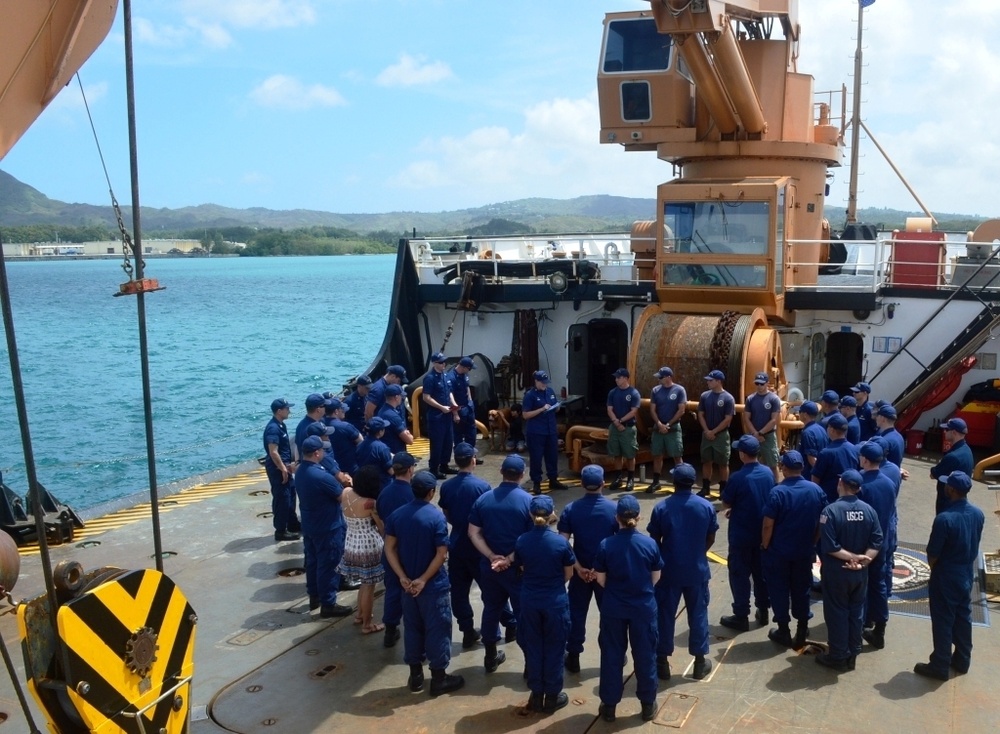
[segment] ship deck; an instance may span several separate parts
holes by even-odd
[[[484,674],[482,647],[463,652],[456,629],[451,671],[465,675],[465,689],[436,699],[407,691],[402,644],[385,650],[381,633],[364,637],[350,619],[322,620],[307,611],[300,542],[274,543],[271,537],[267,483],[262,471],[217,481],[168,498],[161,511],[166,572],[182,588],[198,615],[191,730],[194,734],[337,731],[576,732],[665,727],[700,732],[855,732],[860,731],[961,732],[993,730],[999,710],[992,668],[1000,659],[1000,638],[996,626],[975,626],[972,672],[945,683],[926,680],[911,673],[914,663],[926,660],[931,648],[930,620],[913,614],[912,606],[893,604],[885,650],[866,646],[853,673],[837,674],[813,663],[811,656],[779,648],[767,639],[765,627],[737,634],[716,624],[729,611],[730,595],[724,563],[712,563],[710,615],[714,669],[705,681],[692,680],[686,645],[686,619],[681,609],[672,680],[660,683],[656,721],[642,725],[629,661],[624,698],[614,725],[598,720],[598,680],[597,611],[592,608],[581,673],[565,675],[570,705],[550,716],[526,712],[527,690],[522,678],[523,656],[514,643],[505,645],[507,660],[495,674]],[[141,510],[90,524],[85,548],[78,541],[52,549],[53,562],[75,558],[87,569],[103,565],[152,568],[152,530]],[[932,461],[907,457],[904,464],[911,476],[900,493],[900,543],[919,546],[926,542],[933,515],[934,487],[927,473]],[[996,495],[977,482],[969,498],[988,515],[981,551],[1000,548]],[[14,597],[29,598],[44,590],[38,554],[25,553]],[[1,682],[0,711],[11,730],[29,730],[9,680]],[[7,605],[0,616],[0,630],[22,677],[15,616]],[[827,634],[817,597],[810,639],[823,642]],[[496,481],[498,458],[488,454],[479,474]],[[556,495],[557,510],[582,493],[578,485]],[[640,492],[636,494],[647,518],[658,497]],[[981,609],[987,625],[1000,607],[984,598]],[[714,552],[726,558],[725,519]],[[36,707],[35,723],[44,727]]]

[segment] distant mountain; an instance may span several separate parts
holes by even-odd
[[[346,214],[302,209],[274,210],[262,208],[236,209],[210,204],[174,209],[142,207],[143,228],[149,237],[159,230],[174,232],[191,229],[242,226],[290,229],[315,226],[337,227],[364,233],[375,231],[433,233],[458,233],[496,219],[507,219],[525,224],[540,232],[555,232],[627,229],[633,221],[656,218],[655,199],[594,195],[565,199],[530,198],[447,212],[395,212],[372,214]],[[101,224],[114,228],[116,221],[111,207],[56,201],[0,170],[0,227],[45,224],[80,227]],[[909,216],[923,216],[919,213],[885,209],[867,209],[859,212],[861,221],[898,226]],[[939,220],[960,223],[955,229],[964,229],[978,218],[963,215],[938,215]],[[827,217],[836,227],[845,220],[844,208],[827,207]],[[131,222],[130,207],[122,206],[125,222]]]

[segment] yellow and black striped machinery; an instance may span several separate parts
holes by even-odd
[[[164,573],[149,569],[131,571],[106,567],[85,573],[78,562],[61,562],[52,573],[56,594],[55,626],[50,615],[50,596],[43,595],[18,606],[18,619],[29,689],[47,716],[49,730],[55,734],[91,732],[135,734],[188,732],[189,725],[196,615],[182,592]]]

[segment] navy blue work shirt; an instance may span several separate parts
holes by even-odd
[[[883,542],[883,536],[878,517],[874,509],[855,495],[850,494],[838,498],[835,502],[829,504],[822,510],[819,521],[823,573],[845,574],[862,573],[865,569],[847,569],[842,566],[844,562],[829,555],[842,549],[858,555],[863,555],[869,549],[880,550]]]
[[[905,447],[905,442],[903,437],[893,426],[877,433],[888,441],[889,445],[886,455],[887,460],[900,467],[903,458]]]
[[[461,407],[469,405],[472,401],[470,396],[469,373],[460,374],[456,368],[452,368],[447,374],[452,384],[452,395],[456,404]],[[442,404],[448,404],[447,401]]]
[[[524,420],[524,431],[526,436],[557,435],[556,410],[550,410]],[[556,405],[558,401],[553,390],[547,386],[543,391],[533,387],[525,392],[522,403],[523,413],[535,410],[547,405]]]
[[[423,378],[423,394],[433,399],[443,406],[449,406],[451,402],[450,398],[454,385],[451,371],[446,371],[439,373],[432,368]],[[428,406],[433,411],[434,409]]]
[[[631,386],[624,388],[616,387],[609,392],[607,399],[607,406],[611,407],[616,418],[620,420],[621,418],[634,409],[639,409],[641,402],[641,396],[637,389]],[[632,418],[622,424],[629,427],[636,425],[636,419],[634,415]]]
[[[651,389],[650,400],[655,407],[658,420],[665,424],[673,420],[681,407],[686,408],[687,398],[685,387],[675,384],[665,388],[662,384],[658,384]]]
[[[718,523],[714,507],[710,502],[687,489],[676,488],[674,493],[659,502],[653,510],[646,530],[659,547],[664,564],[660,584],[678,587],[693,586],[708,580],[710,576],[707,554],[707,538],[718,530]]]
[[[458,552],[463,549],[473,547],[468,536],[468,522],[472,506],[479,497],[491,491],[489,483],[467,471],[461,471],[440,485],[438,504],[445,511],[447,520],[451,525],[451,552]]]
[[[263,444],[266,457],[264,466],[274,469],[278,469],[269,453],[269,445],[276,445],[278,454],[282,461],[287,466],[292,460],[288,431],[284,422],[272,417],[265,427],[263,435]]]
[[[334,418],[329,420],[328,424],[334,428],[334,432],[328,436],[331,444],[331,449],[335,458],[343,471],[353,475],[357,468],[357,461],[356,452],[361,434],[354,426],[344,420]]]
[[[980,509],[963,498],[950,503],[935,517],[926,550],[927,556],[936,559],[931,574],[941,573],[961,579],[971,585],[973,570],[978,561],[978,550],[984,525],[984,515]]]
[[[832,440],[820,453],[812,470],[811,477],[825,492],[828,502],[835,502],[838,496],[837,487],[840,474],[850,469],[859,469],[859,451],[857,446],[848,442],[845,438]]]
[[[385,403],[376,415],[381,418],[389,424],[385,430],[381,440],[389,447],[390,451],[394,454],[405,450],[406,446],[400,438],[400,434],[408,430],[405,421],[396,408]]]
[[[392,454],[386,444],[381,440],[368,436],[357,446],[355,454],[358,468],[370,464],[376,466],[379,471],[380,485],[384,488],[393,480],[390,472],[392,465]]]
[[[535,608],[546,608],[569,603],[566,588],[565,567],[574,565],[576,558],[567,540],[547,526],[536,526],[517,539],[515,546],[515,565],[522,567],[521,588],[521,604]]]
[[[345,525],[340,499],[344,488],[337,479],[317,463],[303,460],[295,474],[296,489],[300,508],[302,533],[308,536],[319,536],[336,530]]]
[[[410,483],[394,478],[387,486],[383,488],[376,500],[376,509],[380,517],[385,520],[389,517],[398,509],[411,502],[415,499]]]
[[[356,389],[343,401],[345,412],[345,420],[360,431],[363,430],[365,422],[365,405],[367,401],[367,396],[362,397]]]
[[[735,401],[732,395],[724,390],[718,393],[711,390],[707,390],[700,395],[698,411],[704,414],[706,424],[710,430],[715,430],[727,416],[735,415]]]
[[[771,518],[774,522],[772,536],[767,550],[787,559],[792,560],[815,556],[815,534],[821,511],[827,503],[826,495],[818,485],[801,477],[787,477],[773,488],[764,507],[764,517]]]
[[[949,450],[943,454],[941,461],[930,470],[930,475],[937,480],[937,488],[940,493],[944,493],[945,480],[954,471],[959,470],[971,476],[975,465],[973,454],[965,439],[961,439],[953,444]]]
[[[746,398],[745,405],[745,411],[749,418],[750,423],[756,431],[760,431],[772,418],[772,414],[780,412],[780,400],[774,392],[768,392],[763,395],[755,392]],[[775,425],[771,430],[775,430]]]
[[[423,575],[437,554],[437,548],[449,546],[447,526],[443,513],[437,506],[422,499],[414,499],[391,514],[385,521],[386,537],[392,536],[397,539],[397,554],[401,565],[407,577],[414,580]],[[425,583],[424,592],[443,592],[450,589],[450,583],[445,565],[443,563],[436,573]]]
[[[531,496],[517,484],[512,482],[502,482],[497,487],[481,496],[475,501],[469,514],[468,523],[481,528],[483,537],[489,547],[495,554],[508,555],[513,551],[518,537],[534,527],[530,511]]]
[[[800,432],[799,450],[804,459],[810,456],[816,459],[822,451],[829,443],[829,438],[826,429],[821,426],[818,421],[812,421]],[[813,467],[805,460],[802,476],[807,479],[811,479]]]
[[[653,619],[657,610],[651,573],[663,569],[663,561],[657,544],[650,538],[641,534],[634,528],[622,528],[614,535],[601,542],[594,563],[594,571],[606,574],[601,610],[601,614],[610,618],[628,618]]]
[[[896,527],[896,489],[891,479],[878,469],[862,471],[862,485],[857,496],[864,502],[873,508],[877,515],[884,539],[888,539],[892,530]]]
[[[583,568],[592,569],[598,548],[603,540],[617,532],[616,503],[599,493],[588,493],[568,504],[561,513],[557,526],[558,531],[572,537],[573,549],[578,561]]]
[[[744,465],[732,474],[721,495],[722,502],[730,506],[728,533],[728,539],[730,546],[758,548],[761,542],[761,532],[764,507],[775,484],[773,473],[771,469],[755,461]]]

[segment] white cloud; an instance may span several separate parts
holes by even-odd
[[[347,104],[344,99],[336,89],[317,84],[307,86],[294,77],[275,73],[249,92],[249,98],[259,106],[292,110],[305,110],[317,107],[332,107]]]
[[[268,29],[294,27],[313,24],[316,20],[316,13],[313,3],[302,0],[184,0],[181,4],[182,11],[188,18],[201,19],[208,23],[241,28],[257,28]]]
[[[217,23],[206,23],[194,18],[189,18],[187,21],[189,25],[197,34],[204,46],[215,49],[225,49],[232,45],[233,39],[230,33],[221,25]]]
[[[376,83],[382,86],[392,87],[426,85],[436,83],[453,77],[454,75],[448,64],[439,61],[435,62],[428,61],[425,56],[411,56],[403,53],[397,63],[386,68],[376,77]]]
[[[178,48],[184,46],[191,38],[191,30],[187,27],[164,24],[154,24],[150,19],[137,17],[133,21],[134,36],[137,44],[143,44],[158,48]]]
[[[80,87],[75,77],[60,92],[50,104],[47,109],[58,114],[66,113],[79,120],[79,113],[85,112],[84,100],[80,93]],[[109,86],[107,82],[100,82],[93,84],[83,84],[84,92],[87,102],[92,108],[108,94]]]

